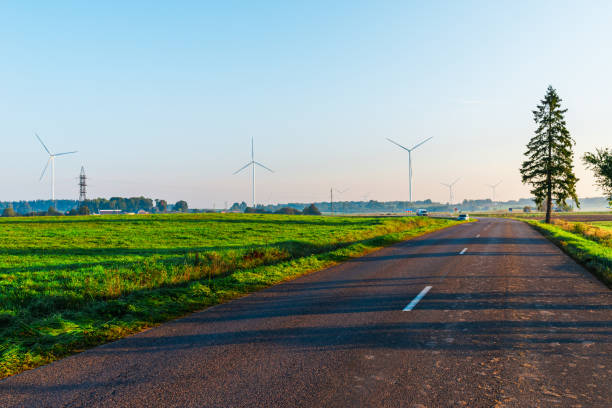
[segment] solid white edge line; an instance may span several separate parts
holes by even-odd
[[[466,252],[468,248],[464,248],[459,254],[462,255]]]
[[[426,286],[407,306],[402,310],[405,311],[411,311],[418,303],[428,292],[432,287],[433,286]]]

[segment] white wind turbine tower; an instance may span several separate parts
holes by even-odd
[[[252,137],[251,161],[235,172],[233,174],[235,175],[239,173],[243,170],[252,165],[252,207],[255,208],[255,165],[259,166],[273,173],[275,172],[262,164],[254,160],[254,143]]]
[[[453,192],[453,187],[460,179],[461,178],[457,178],[454,182],[450,183],[451,184],[441,183],[441,184],[449,188],[449,204],[452,204],[454,199]]]
[[[501,179],[499,182],[493,185],[490,185],[488,184],[486,185],[492,189],[492,202],[495,203],[495,190],[498,185],[503,181]]]
[[[45,150],[49,154],[49,158],[41,174],[39,181],[42,179],[50,163],[51,163],[52,179],[52,201],[55,202],[55,157],[59,156],[77,153],[77,151],[66,152],[60,153],[51,153],[36,132],[35,135]]]
[[[386,139],[389,141],[403,149],[407,151],[408,151],[409,157],[409,202],[412,203],[412,172],[411,155],[412,151],[426,142],[433,138],[434,137],[430,137],[421,142],[409,149],[392,140],[388,138]]]
[[[338,194],[342,194],[348,191],[349,189],[340,190],[332,187],[331,189],[330,187],[330,210],[332,214],[334,213],[333,204],[333,195],[334,189]]]

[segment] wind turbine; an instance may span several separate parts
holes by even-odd
[[[486,184],[492,189],[492,201],[494,204],[495,200],[495,190],[498,185],[503,181],[501,179],[499,182],[493,185]]]
[[[433,138],[434,137],[430,137],[428,138],[409,149],[392,140],[388,138],[386,139],[389,141],[403,149],[407,151],[408,151],[409,157],[409,200],[411,204],[412,202],[412,172],[411,155],[412,151],[426,142]]]
[[[332,187],[331,189],[330,187],[330,203],[331,211],[332,215],[334,213],[333,206],[333,195],[334,189],[338,194],[342,194],[348,191],[349,189],[340,190]]]
[[[453,202],[454,197],[453,196],[453,187],[460,179],[461,178],[457,178],[454,182],[450,183],[451,184],[441,183],[441,184],[449,188],[449,204],[452,204]]]
[[[274,173],[275,172],[262,164],[254,160],[254,143],[252,137],[251,161],[235,172],[233,174],[235,175],[239,173],[243,170],[252,165],[252,207],[255,208],[255,165],[262,167],[270,172]]]
[[[37,138],[45,150],[49,154],[49,158],[41,174],[39,181],[42,180],[49,165],[51,162],[52,174],[52,201],[55,202],[55,157],[59,156],[77,153],[77,151],[66,152],[60,153],[51,153],[41,139],[38,134],[35,133],[36,138]]]

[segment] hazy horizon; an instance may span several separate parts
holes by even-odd
[[[78,199],[77,178],[82,164],[90,180],[89,197],[138,196],[186,201],[196,209],[252,200],[250,172],[231,175],[250,160],[250,138],[255,139],[255,159],[276,172],[257,171],[257,203],[329,201],[329,188],[349,189],[334,200],[408,201],[408,154],[384,138],[409,146],[434,136],[413,153],[413,200],[448,201],[448,189],[442,185],[461,177],[454,190],[456,201],[491,198],[491,190],[485,185],[502,181],[496,192],[496,201],[531,197],[528,186],[521,185],[519,168],[534,126],[531,112],[552,84],[563,100],[569,130],[576,141],[575,158],[578,197],[601,197],[591,174],[579,160],[584,152],[610,146],[609,106],[612,26],[612,2],[543,2],[533,3],[444,2],[430,3],[340,1],[302,4],[287,3],[151,4],[145,2],[90,4],[74,2],[0,5],[0,48],[3,52],[0,128],[5,156],[0,163],[2,186],[1,202],[50,198],[50,177],[37,181],[48,157],[34,136],[36,131],[53,152],[79,150],[78,155],[59,157],[56,163],[56,199]],[[546,48],[537,39],[547,36]]]

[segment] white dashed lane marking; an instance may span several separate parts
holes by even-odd
[[[426,286],[407,306],[402,310],[405,311],[411,311],[418,303],[427,293],[432,287],[433,286]]]

